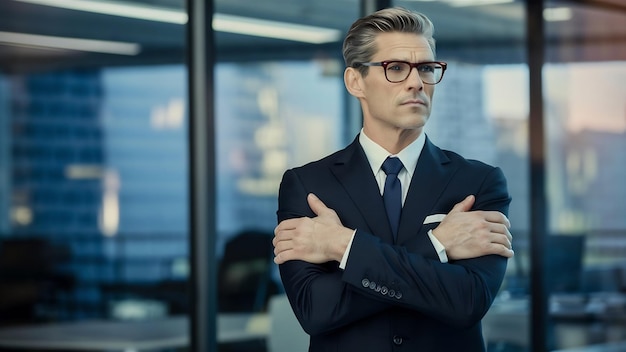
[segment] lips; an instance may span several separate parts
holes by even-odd
[[[426,106],[427,105],[424,100],[420,99],[410,99],[403,101],[401,105],[422,105]]]

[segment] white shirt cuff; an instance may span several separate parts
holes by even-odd
[[[355,229],[350,240],[344,253],[342,257],[341,261],[339,265],[339,268],[343,270],[346,266],[349,254],[352,244],[354,237],[356,233],[356,229]]]
[[[445,248],[434,235],[432,231],[433,230],[428,230],[428,235],[439,257],[441,263],[446,263],[448,262],[448,258],[446,253]]]

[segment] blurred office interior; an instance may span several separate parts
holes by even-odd
[[[489,352],[594,351],[626,351],[626,102],[626,2],[622,0],[263,0],[0,0],[0,351],[148,351],[298,352],[306,339],[289,311],[272,257],[271,240],[276,223],[277,191],[284,170],[319,158],[348,144],[360,129],[359,105],[343,88],[341,42],[352,21],[381,7],[400,6],[426,13],[436,25],[437,57],[450,65],[435,93],[433,113],[425,131],[437,145],[503,168],[513,200],[510,209],[515,254],[500,292],[482,325]]]

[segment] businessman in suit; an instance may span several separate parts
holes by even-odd
[[[346,90],[360,101],[363,114],[363,127],[353,142],[344,149],[322,159],[284,172],[279,192],[278,223],[274,236],[275,257],[289,301],[304,330],[310,335],[310,351],[444,351],[485,351],[480,322],[489,308],[503,280],[507,261],[513,254],[507,214],[510,198],[502,171],[478,161],[468,160],[455,153],[437,148],[422,131],[431,112],[434,87],[443,77],[447,64],[436,60],[432,24],[426,16],[400,8],[383,9],[353,23],[344,41],[343,51],[346,64],[344,79]]]

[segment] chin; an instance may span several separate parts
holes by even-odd
[[[421,116],[417,117],[415,116],[410,117],[410,118],[399,121],[398,127],[400,127],[404,129],[419,129],[423,128],[428,120],[428,116]]]

